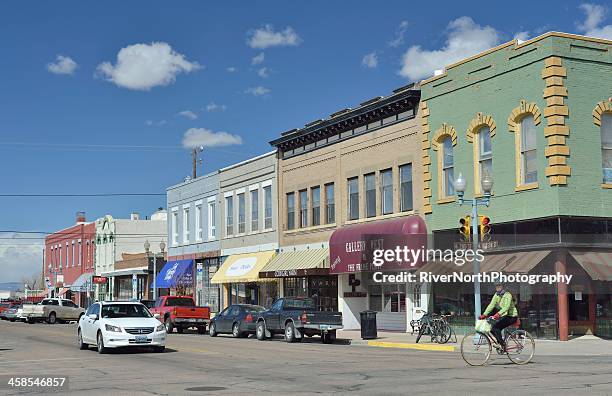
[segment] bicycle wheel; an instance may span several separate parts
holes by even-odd
[[[481,366],[487,363],[491,355],[492,347],[490,340],[485,334],[477,332],[472,332],[465,335],[461,343],[461,356],[466,363],[471,366]]]
[[[511,361],[516,364],[525,364],[530,362],[534,356],[535,348],[535,342],[532,336],[526,330],[516,330],[508,332],[505,338],[506,350],[506,354]]]
[[[430,325],[426,324],[422,324],[420,328],[416,339],[416,343],[418,343],[422,336],[425,332],[427,328]]]
[[[452,330],[449,324],[445,322],[442,322],[438,325],[437,330],[437,334],[436,341],[441,344],[447,343],[449,340],[451,336]]]

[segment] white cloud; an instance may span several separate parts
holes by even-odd
[[[388,42],[388,46],[394,48],[398,47],[404,43],[405,34],[407,29],[409,25],[407,21],[403,20],[400,24],[397,29],[394,38]]]
[[[378,58],[376,52],[371,52],[373,53],[366,54],[362,59],[361,63],[363,67],[370,68],[376,68],[378,65]]]
[[[216,147],[232,145],[238,145],[242,144],[242,138],[237,135],[233,135],[226,132],[214,132],[205,128],[191,128],[185,132],[182,143],[184,148],[194,148],[202,146],[207,147]]]
[[[232,73],[237,71],[237,68],[235,67],[227,67],[226,70],[227,72]]]
[[[402,67],[399,72],[400,75],[411,80],[418,80],[433,75],[434,70],[439,69],[465,58],[471,56],[495,46],[499,43],[499,36],[497,31],[493,28],[489,26],[483,26],[476,24],[470,17],[464,16],[450,22],[448,26],[448,36],[443,48],[436,50],[425,50],[418,46],[411,46],[402,57]]]
[[[267,67],[262,67],[264,68],[260,68],[257,73],[258,73],[259,76],[263,78],[267,78],[269,76],[269,72]]]
[[[55,74],[68,75],[72,75],[76,69],[78,65],[72,58],[65,56],[61,55],[57,55],[55,62],[49,63],[46,65],[48,71]]]
[[[595,4],[586,3],[579,6],[582,11],[586,14],[586,19],[582,22],[578,24],[578,29],[587,36],[605,39],[612,40],[612,25],[601,26],[607,15],[608,11],[607,7]]]
[[[302,40],[294,30],[292,27],[287,27],[282,31],[274,31],[272,25],[267,24],[260,28],[249,32],[247,35],[248,36],[247,43],[251,48],[262,49],[277,46],[295,46],[300,44]]]
[[[189,110],[185,110],[178,113],[178,115],[194,120],[198,118],[198,115],[193,112],[194,111]]]
[[[120,87],[135,90],[147,91],[156,86],[166,86],[174,82],[178,74],[191,72],[202,68],[197,62],[190,62],[182,55],[173,50],[170,45],[164,42],[154,42],[150,44],[135,44],[123,48],[118,52],[115,66],[109,62],[104,62],[97,67],[97,73]]]
[[[0,237],[5,238],[15,238],[13,239],[4,239],[0,245],[0,282],[21,282],[22,278],[26,277],[30,278],[33,274],[40,274],[42,270],[42,250],[44,246],[43,239],[44,235],[40,234],[8,233],[0,233]],[[32,238],[41,237],[41,240],[30,239],[26,240],[18,238],[27,238]]]
[[[251,87],[246,90],[245,89],[245,93],[250,94],[254,96],[263,96],[271,92],[271,90],[262,86],[258,86],[256,87]]]
[[[529,31],[521,31],[514,34],[514,39],[516,39],[522,42],[526,41],[529,39],[530,35],[529,36]]]
[[[150,120],[146,120],[145,123],[145,125],[150,126],[162,126],[166,124],[167,122],[166,120],[162,120],[155,122],[157,121]]]
[[[205,108],[207,112],[225,111],[227,107],[225,104],[219,105],[213,102],[211,102]]]
[[[262,52],[252,58],[251,63],[253,65],[257,65],[263,63],[265,60],[265,54]]]

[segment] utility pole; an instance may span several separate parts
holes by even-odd
[[[198,158],[198,153],[204,152],[203,151],[204,147],[203,146],[199,146],[199,148],[193,148],[192,151],[192,179],[196,179],[197,175],[197,166],[198,164],[202,165],[202,160]]]

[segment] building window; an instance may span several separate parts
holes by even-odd
[[[412,178],[412,164],[406,164],[399,167],[400,181],[400,211],[404,212],[413,210]]]
[[[81,266],[82,248],[82,243],[79,239],[78,243],[77,260],[77,265],[80,266]]]
[[[200,242],[203,238],[202,217],[202,204],[197,204],[195,207],[195,219],[196,239]]]
[[[330,224],[335,223],[335,207],[334,186],[333,182],[325,185],[326,209],[326,224]]]
[[[603,113],[601,119],[601,129],[602,151],[603,183],[608,184],[612,184],[612,113]]]
[[[76,263],[75,245],[75,241],[72,241],[72,267],[75,267]]]
[[[70,265],[70,247],[69,243],[66,243],[65,248],[65,268],[68,268]]]
[[[312,225],[317,226],[321,224],[320,207],[320,187],[316,186],[311,188],[312,215]]]
[[[228,236],[233,235],[234,231],[233,230],[233,196],[230,195],[225,198],[226,204],[225,210],[226,212],[226,217],[225,215],[226,223],[226,235]]]
[[[537,161],[537,144],[534,120],[533,115],[529,114],[521,119],[520,124],[520,154],[521,160],[520,164],[521,168],[521,184],[536,183],[538,178],[537,171],[538,166]]]
[[[286,200],[287,198],[287,229],[292,231],[295,227],[295,195],[292,191],[291,193],[287,193]]]
[[[476,194],[481,193],[481,180],[485,175],[492,176],[492,156],[491,133],[489,126],[486,126],[479,129],[476,134],[477,140],[477,147],[474,148],[476,164],[474,171],[475,171],[475,180],[474,185]]]
[[[172,244],[177,246],[178,242],[178,212],[173,210],[172,215],[171,221],[172,233]]]
[[[259,193],[258,189],[250,190],[251,198],[251,203],[250,201],[251,209],[251,231],[257,231],[259,227]]]
[[[442,185],[443,190],[442,191],[444,197],[452,197],[454,194],[454,163],[452,137],[446,136],[442,141],[442,176],[443,180]]]
[[[86,245],[85,262],[85,268],[88,268],[90,256],[90,242],[88,241],[86,241]]]
[[[216,239],[216,204],[214,201],[210,201],[209,203],[208,201],[208,239],[211,240]]]
[[[381,194],[382,210],[382,214],[390,214],[394,212],[393,201],[393,174],[392,169],[388,169],[380,172],[381,182]]]
[[[271,229],[272,227],[272,186],[268,185],[263,188],[264,194],[264,229]]]
[[[359,219],[359,196],[358,177],[352,177],[354,178],[349,178],[347,182],[348,186],[348,220],[354,220]]]
[[[190,238],[189,219],[189,208],[183,208],[183,242],[185,243],[189,243]]]
[[[59,246],[59,269],[63,268],[62,267],[62,248],[63,247]]]
[[[307,190],[301,190],[300,192],[299,190],[300,210],[300,228],[303,228],[308,227],[308,207]]]
[[[365,193],[366,217],[376,217],[376,180],[375,173],[372,173],[364,175]]]
[[[245,233],[246,229],[246,217],[245,198],[245,194],[243,193],[239,193],[241,194],[237,194],[238,200],[238,233],[241,233],[239,234]]]

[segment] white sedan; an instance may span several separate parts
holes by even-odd
[[[151,314],[143,304],[135,302],[122,302],[110,301],[108,302],[97,302],[91,305],[86,312],[79,320],[77,334],[78,345],[80,349],[88,349],[89,345],[96,345],[99,353],[104,353],[108,348],[129,347],[151,347],[158,352],[165,351],[166,333],[165,326]]]

